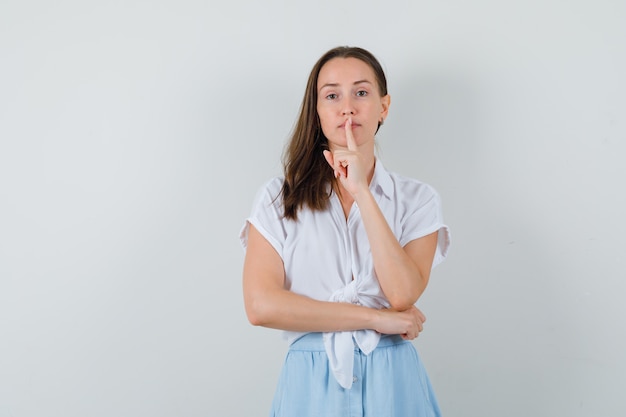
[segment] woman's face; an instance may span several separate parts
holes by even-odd
[[[368,64],[356,58],[334,58],[323,65],[318,76],[317,89],[318,94],[317,105],[317,111],[320,119],[322,130],[329,142],[329,146],[331,150],[341,147],[346,148],[345,122],[348,118],[352,118],[352,128],[356,143],[360,147],[368,144],[374,150],[374,136],[378,127],[378,123],[386,118],[390,102],[389,95],[381,97],[374,72]]]

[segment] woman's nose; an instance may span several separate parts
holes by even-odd
[[[343,106],[342,114],[347,116],[348,115],[353,115],[355,111],[355,109],[351,100],[349,99],[348,99],[344,101]]]

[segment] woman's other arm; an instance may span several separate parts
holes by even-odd
[[[305,332],[327,332],[372,329],[385,334],[401,334],[406,339],[412,339],[418,336],[425,318],[421,312],[412,305],[401,311],[379,310],[351,304],[319,301],[286,290],[284,286],[285,280],[284,267],[280,256],[264,237],[250,224],[248,240],[243,272],[243,282],[244,300],[247,316],[251,324],[261,326],[285,330]]]
[[[437,232],[409,242],[403,249],[388,224],[369,188],[368,171],[373,172],[374,166],[366,161],[373,161],[373,149],[366,148],[366,154],[361,153],[352,133],[352,122],[350,118],[345,125],[347,148],[332,152],[323,151],[327,161],[334,170],[342,187],[358,205],[370,245],[376,273],[381,289],[393,308],[400,311],[410,308],[418,299],[426,288],[428,282],[437,244]],[[344,198],[349,197],[344,193]]]
[[[428,283],[437,244],[438,231],[417,239],[408,243],[405,247],[401,247],[383,215],[371,192],[367,189],[355,199],[359,207],[369,240],[375,269],[381,288],[392,307],[397,310],[404,310],[415,303],[424,291]]]

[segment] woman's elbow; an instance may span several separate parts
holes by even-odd
[[[264,326],[265,322],[262,318],[262,317],[251,312],[247,312],[247,317],[250,324],[254,326]]]
[[[390,308],[397,311],[404,311],[410,309],[417,301],[423,292],[424,288],[422,287],[418,287],[396,294],[391,294],[386,297],[390,305]]]
[[[260,300],[250,300],[245,302],[245,308],[248,321],[251,325],[256,326],[267,327],[268,323],[271,322],[271,310]]]
[[[409,309],[417,302],[417,298],[409,297],[394,297],[393,299],[389,299],[390,309],[397,311],[405,311]]]

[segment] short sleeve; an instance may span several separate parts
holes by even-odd
[[[433,268],[444,260],[447,255],[450,244],[450,232],[448,226],[444,224],[441,201],[437,192],[431,187],[422,183],[413,198],[411,198],[412,203],[407,208],[407,212],[403,222],[400,243],[403,247],[413,240],[423,237],[437,231],[438,235],[437,246],[432,266]]]
[[[245,221],[239,236],[244,252],[247,247],[250,225],[253,225],[260,233],[272,246],[282,258],[284,244],[286,237],[286,231],[284,225],[285,220],[282,214],[282,206],[279,197],[282,185],[282,178],[274,178],[263,186],[258,192],[255,198],[250,215]]]

